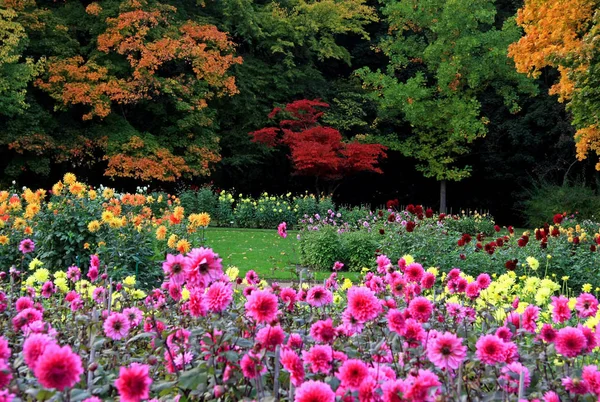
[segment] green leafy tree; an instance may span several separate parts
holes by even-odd
[[[368,23],[378,20],[374,7],[367,6],[367,0],[317,0],[289,0],[266,2],[250,0],[222,0],[218,6],[225,17],[224,21],[228,31],[240,37],[242,45],[280,56],[280,60],[287,66],[294,66],[303,59],[320,60],[335,59],[342,60],[349,64],[351,60],[350,52],[340,41],[340,36],[352,34],[368,39],[369,35],[365,28]]]
[[[23,60],[22,54],[27,40],[25,30],[21,24],[16,21],[17,14],[14,10],[8,9],[0,9],[0,114],[10,117],[20,113],[28,106],[25,101],[27,84],[38,74],[42,63],[35,63],[30,58]]]
[[[512,18],[497,28],[496,9],[493,0],[468,0],[462,1],[440,0],[382,0],[382,11],[389,27],[389,34],[379,43],[379,50],[389,58],[387,69],[374,71],[363,69],[358,71],[366,86],[372,89],[380,108],[380,120],[401,119],[405,125],[397,132],[378,138],[383,144],[417,160],[417,168],[426,177],[432,177],[440,182],[440,211],[446,209],[446,182],[462,180],[470,175],[471,167],[463,164],[461,159],[469,154],[471,142],[486,135],[489,119],[482,114],[479,96],[490,88],[500,95],[513,114],[519,111],[518,101],[519,93],[536,93],[534,84],[517,73],[511,60],[507,58],[507,46],[521,35]]]

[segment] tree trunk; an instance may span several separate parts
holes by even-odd
[[[440,205],[439,212],[442,213],[446,213],[446,197],[447,193],[446,189],[447,181],[445,180],[441,180],[440,183]]]

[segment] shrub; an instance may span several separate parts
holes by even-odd
[[[301,264],[310,268],[320,270],[329,270],[337,260],[343,260],[343,247],[340,237],[335,229],[331,227],[323,227],[322,229],[314,231],[306,231],[301,234],[300,251],[300,260]]]
[[[493,235],[495,231],[494,229],[495,223],[492,217],[488,213],[480,214],[474,211],[474,213],[450,216],[445,220],[444,224],[448,229],[463,234],[461,233],[475,234],[482,233],[486,235]]]
[[[218,226],[227,227],[231,226],[234,221],[233,209],[233,205],[234,201],[232,194],[227,192],[223,190],[219,195],[218,200],[216,206],[214,217]]]
[[[216,194],[211,186],[206,186],[199,189],[196,193],[197,203],[196,209],[188,211],[190,213],[194,213],[205,212],[212,216],[216,216],[216,212],[219,196]]]
[[[561,186],[547,183],[542,183],[533,186],[528,192],[528,197],[523,203],[523,213],[530,227],[537,227],[547,222],[552,222],[552,217],[558,213],[576,214],[581,219],[592,219],[599,216],[600,212],[600,196],[592,189],[582,184],[570,184],[566,183]]]
[[[340,215],[341,221],[347,222],[352,224],[356,224],[361,220],[363,220],[371,214],[371,210],[366,206],[362,206],[358,207],[342,207],[337,210]]]
[[[341,235],[343,251],[343,257],[342,261],[345,262],[350,271],[361,271],[362,268],[371,266],[378,244],[374,235],[374,234],[366,230],[358,230],[360,231],[351,232]]]
[[[306,194],[305,195],[296,197],[293,198],[294,209],[296,212],[298,217],[302,218],[310,216],[313,216],[319,212],[318,205],[316,198],[312,195]]]
[[[234,210],[235,222],[236,226],[246,228],[252,228],[257,226],[257,221],[255,213],[255,207],[252,200],[248,199],[245,199],[238,203]]]
[[[279,223],[286,222],[292,226],[296,224],[298,220],[287,198],[283,196],[274,196],[263,193],[260,198],[256,202],[256,209],[255,213],[258,227],[263,228],[276,228]]]
[[[81,264],[89,253],[85,248],[86,244],[97,244],[97,237],[89,231],[87,226],[92,217],[100,216],[99,211],[102,211],[101,200],[74,199],[70,197],[52,196],[50,200],[53,209],[41,208],[36,217],[35,231],[33,236],[39,251],[39,258],[46,262],[48,266],[58,268]]]
[[[331,197],[321,197],[319,200],[317,208],[318,209],[318,213],[322,215],[325,215],[336,209],[336,207]]]
[[[178,197],[180,201],[180,205],[187,211],[195,211],[199,210],[197,192],[196,190],[187,189],[179,192]]]

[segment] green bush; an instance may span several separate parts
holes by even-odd
[[[102,210],[102,199],[92,200],[76,199],[52,196],[50,200],[53,205],[53,209],[43,208],[37,216],[37,221],[33,238],[35,240],[39,258],[46,262],[48,266],[57,269],[64,269],[71,265],[79,265],[82,261],[87,259],[90,253],[84,248],[85,243],[92,244],[97,243],[97,236],[91,233],[87,228],[90,218],[98,215]],[[61,211],[55,214],[54,210]]]
[[[319,199],[318,206],[318,213],[323,216],[327,215],[329,211],[335,211],[335,205],[333,201],[330,197],[323,197]]]
[[[196,193],[197,201],[197,209],[195,210],[188,211],[188,213],[196,212],[197,213],[204,212],[208,213],[211,217],[216,215],[217,206],[219,197],[213,190],[213,188],[209,186],[201,187]]]
[[[282,222],[287,222],[290,226],[290,227],[296,224],[298,220],[287,198],[283,196],[270,196],[265,192],[256,202],[257,206],[255,211],[258,227],[263,228],[268,228],[272,229],[277,227]]]
[[[488,236],[494,235],[495,231],[494,227],[495,223],[492,217],[486,214],[482,215],[475,213],[476,214],[464,215],[460,215],[455,217],[449,216],[446,218],[444,224],[449,230],[461,233],[475,234],[482,233]]]
[[[235,220],[236,226],[244,228],[252,228],[257,226],[255,211],[255,207],[251,200],[246,199],[238,203],[234,210]]]
[[[330,270],[335,262],[343,260],[343,247],[340,236],[338,234],[336,229],[332,227],[324,227],[316,231],[306,231],[302,233],[300,245],[300,260],[301,264],[310,268],[318,270]]]
[[[187,189],[182,191],[177,195],[180,201],[180,205],[185,209],[186,213],[195,213],[206,212],[212,217],[216,216],[219,196],[213,192],[212,187],[206,186],[197,190]]]
[[[118,280],[130,275],[135,275],[139,288],[150,289],[158,284],[164,274],[162,270],[162,262],[165,257],[164,245],[157,242],[146,232],[137,230],[131,224],[118,229],[117,233],[104,227],[97,233],[99,239],[105,243],[96,250],[101,262],[109,267],[108,273],[111,278]],[[82,261],[80,267],[89,267],[89,257],[85,255],[86,260]]]
[[[345,233],[341,236],[343,247],[343,258],[341,259],[347,266],[350,271],[361,271],[362,268],[371,266],[378,246],[375,236],[380,236],[377,232],[377,234],[363,230]]]
[[[234,221],[233,206],[234,200],[231,194],[224,191],[222,191],[218,198],[216,205],[216,209],[214,215],[213,215],[218,226],[225,227],[231,226]]]
[[[577,213],[579,219],[592,219],[600,215],[600,196],[592,189],[582,184],[565,184],[561,186],[545,183],[541,183],[533,186],[528,192],[528,198],[523,203],[523,213],[530,227],[538,227],[542,225],[546,222],[551,222],[554,214],[566,212],[570,214]]]
[[[187,211],[198,211],[198,206],[197,191],[191,190],[192,189],[187,189],[182,191],[177,195],[180,201],[180,205]]]
[[[318,203],[315,197],[311,195],[306,194],[303,196],[294,197],[293,203],[294,205],[294,209],[296,212],[299,219],[303,219],[305,216],[308,217],[314,216],[319,211],[318,207]]]
[[[361,206],[359,207],[351,207],[353,208],[346,207],[342,207],[338,209],[338,213],[340,213],[342,221],[350,223],[352,225],[356,225],[359,220],[363,220],[368,217],[371,212],[367,206]]]

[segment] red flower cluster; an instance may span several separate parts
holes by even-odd
[[[461,238],[457,241],[457,245],[460,247],[462,247],[471,242],[472,238],[471,237],[468,233],[464,233]]]
[[[386,203],[386,208],[389,209],[397,209],[399,206],[399,201],[396,197],[396,199],[390,200],[389,199]]]
[[[524,247],[528,244],[529,240],[529,236],[525,235],[522,235],[520,239],[517,242],[518,246],[520,247]]]
[[[553,220],[554,224],[558,225],[562,223],[564,216],[563,218],[563,214],[555,214],[553,218]]]
[[[514,260],[510,260],[506,261],[505,266],[508,270],[513,271],[515,270],[517,265],[518,261],[517,259],[512,259]]]

